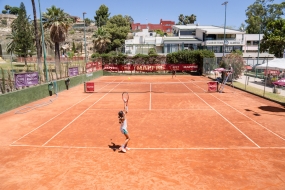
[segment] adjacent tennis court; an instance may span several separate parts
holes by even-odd
[[[46,105],[54,96],[46,98],[0,115],[0,145],[0,189],[285,189],[285,108],[280,105],[228,86],[224,87],[224,93],[208,92],[208,77],[179,75],[175,77],[169,76],[123,76],[104,76],[92,81],[95,85],[95,93],[85,93],[83,84],[59,93],[57,99]],[[122,92],[128,92],[129,96],[128,107],[128,128],[130,139],[128,146],[132,149],[123,154],[118,150],[125,139],[121,133],[117,113],[125,108],[122,98]],[[28,106],[32,107],[41,104],[45,105],[26,112],[18,112]]]

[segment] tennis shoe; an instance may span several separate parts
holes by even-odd
[[[126,149],[124,147],[120,147],[119,150],[125,153],[126,153]]]
[[[128,147],[125,147],[125,148],[127,151],[132,150]]]

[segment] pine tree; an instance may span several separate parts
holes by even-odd
[[[27,64],[26,58],[29,54],[29,50],[30,51],[35,48],[33,48],[33,38],[31,28],[31,24],[29,23],[29,19],[27,16],[25,6],[23,2],[21,2],[18,17],[13,21],[13,25],[12,28],[15,32],[16,45],[15,48],[15,54],[20,55],[18,56],[24,57],[25,63],[26,66]]]

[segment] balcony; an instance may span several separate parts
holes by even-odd
[[[204,40],[204,45],[209,46],[214,45],[212,46],[218,45],[222,45],[224,44],[224,40],[206,40],[205,42]],[[240,40],[234,40],[226,39],[226,45],[244,45],[244,41]]]

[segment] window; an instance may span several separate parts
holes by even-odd
[[[251,41],[248,41],[246,42],[248,46],[251,45]]]
[[[221,53],[221,52],[220,49],[221,51],[221,46],[213,46],[213,52],[216,53]]]
[[[259,41],[253,41],[253,45],[258,45],[259,43]]]
[[[225,53],[231,53],[233,50],[233,46],[225,46]]]
[[[236,37],[236,35],[234,34],[225,34],[225,38],[230,39],[235,39]],[[224,34],[219,34],[218,33],[217,38],[222,39],[224,38]]]
[[[192,35],[192,31],[180,31],[180,36]]]
[[[208,34],[205,36],[205,40],[216,40],[216,35],[214,34]]]

